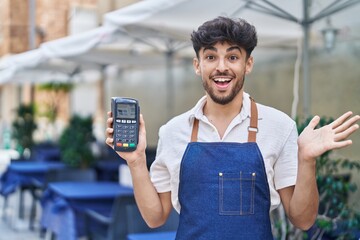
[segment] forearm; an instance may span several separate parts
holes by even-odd
[[[302,229],[306,229],[310,228],[313,224],[316,218],[318,212],[319,198],[318,190],[316,180],[316,163],[315,159],[305,159],[299,152],[299,159],[298,172],[297,179],[295,187],[294,192],[290,201],[289,210],[288,214],[291,221],[294,225]]]
[[[146,164],[146,161],[141,161],[141,163],[134,166],[129,166],[131,173],[134,191],[135,198],[138,206],[143,218],[150,227],[157,227],[162,225],[166,221],[167,215],[165,212],[163,205],[159,196],[151,181]]]

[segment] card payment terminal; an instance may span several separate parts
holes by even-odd
[[[111,102],[111,106],[113,119],[114,139],[114,147],[115,151],[126,152],[130,152],[135,150],[137,146],[138,142],[139,128],[139,120],[140,108],[137,99],[118,97],[112,97]]]

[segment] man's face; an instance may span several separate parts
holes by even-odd
[[[194,58],[194,66],[196,73],[201,76],[204,88],[208,96],[216,103],[224,105],[230,103],[239,93],[243,87],[245,75],[251,72],[253,61],[252,57],[246,58],[246,51],[238,46],[233,44],[225,43],[227,42],[222,43],[218,42],[214,46],[206,48],[201,48],[199,52],[199,58]]]

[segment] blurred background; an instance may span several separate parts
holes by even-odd
[[[317,114],[326,120],[337,117],[348,110],[360,114],[360,17],[360,0],[335,1],[286,0],[254,1],[226,0],[219,3],[215,1],[105,0],[0,0],[0,143],[3,172],[6,168],[6,160],[15,155],[30,157],[34,146],[44,142],[58,145],[73,116],[91,119],[91,148],[95,161],[106,154],[107,148],[104,143],[106,114],[110,109],[110,99],[114,96],[132,97],[138,99],[146,122],[148,149],[156,151],[159,127],[173,117],[190,109],[204,93],[201,81],[194,73],[192,60],[195,55],[189,42],[190,34],[203,22],[220,15],[243,18],[254,24],[258,31],[259,43],[253,54],[255,63],[253,71],[246,79],[245,90],[258,102],[278,109],[286,113],[298,122],[299,126],[310,116]],[[356,133],[351,137],[354,146],[331,153],[330,158],[360,162],[360,134]],[[351,174],[350,184],[360,185],[359,167],[355,163],[353,167],[339,167],[335,174]],[[356,211],[360,211],[360,191],[355,190],[346,196],[346,204]],[[30,113],[33,125],[30,136],[19,130]],[[21,142],[27,135],[31,144]],[[31,106],[29,112],[21,108]]]

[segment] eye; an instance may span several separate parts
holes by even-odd
[[[239,58],[235,55],[232,55],[228,58],[232,61],[234,61],[238,59]]]
[[[216,57],[212,55],[208,55],[204,57],[208,60],[214,60],[215,58]]]

